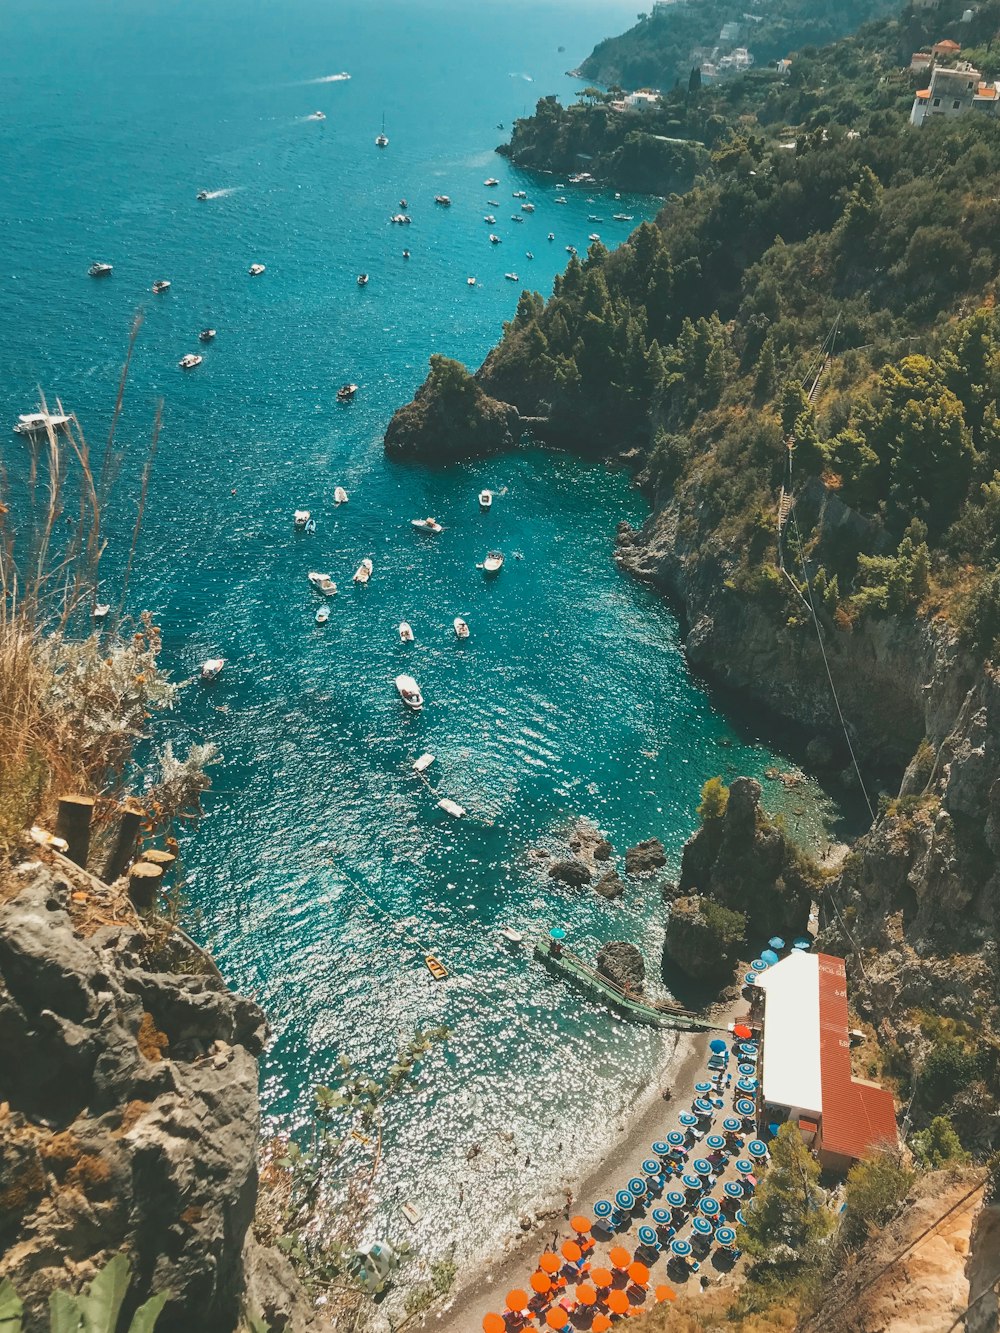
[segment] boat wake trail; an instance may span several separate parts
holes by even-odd
[[[325,84],[351,80],[351,76],[347,71],[304,81],[308,85]]]
[[[534,82],[533,76],[529,74],[525,73],[511,72],[508,76],[512,79],[520,79],[529,83]]]
[[[206,191],[204,198],[210,200],[227,197],[240,191],[244,187],[236,186],[212,191]]]

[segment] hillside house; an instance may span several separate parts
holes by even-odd
[[[934,66],[929,87],[916,92],[910,118],[910,124],[919,127],[932,117],[955,118],[973,110],[993,116],[997,115],[1000,108],[997,85],[984,83],[979,72],[965,61],[952,68]]]
[[[932,55],[937,59],[951,60],[957,57],[961,49],[960,45],[950,39],[945,39],[937,43],[932,46]]]

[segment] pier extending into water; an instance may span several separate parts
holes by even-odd
[[[618,983],[602,974],[572,951],[563,946],[558,954],[552,953],[549,938],[540,938],[534,945],[534,957],[555,975],[569,982],[595,999],[606,1004],[617,1013],[636,1022],[657,1028],[687,1031],[712,1031],[721,1030],[718,1024],[682,1009],[661,1009],[643,999],[627,993]]]

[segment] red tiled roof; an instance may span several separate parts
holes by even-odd
[[[823,1112],[822,1117],[822,1147],[825,1152],[855,1159],[865,1157],[881,1142],[897,1143],[894,1100],[891,1093],[884,1089],[857,1082],[853,1079],[851,1068],[846,973],[843,959],[820,954],[818,958],[820,1001],[820,1058]]]
[[[950,39],[945,39],[935,44],[932,50],[946,50],[957,51],[961,50],[960,45]]]
[[[930,89],[925,89],[923,90],[918,90],[915,97],[919,100],[925,100],[930,98]]]

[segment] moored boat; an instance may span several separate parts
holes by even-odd
[[[312,571],[307,574],[308,580],[313,588],[324,596],[331,596],[336,594],[337,590],[337,584],[331,579],[330,574]]]
[[[423,773],[435,760],[435,756],[429,752],[425,752],[416,759],[412,766],[413,771],[419,774]]]
[[[256,262],[250,265],[248,272],[250,276],[258,276],[262,274],[266,271],[265,265],[258,262]]]
[[[368,284],[369,280],[369,275],[366,273],[360,273],[357,278],[357,285],[362,287]]]
[[[499,932],[501,937],[509,943],[515,945],[519,945],[523,943],[524,938],[523,933],[509,926],[503,926]]]
[[[113,271],[113,265],[105,262],[93,262],[88,270],[89,277],[96,277],[109,276]]]
[[[501,238],[495,234],[491,233],[489,239],[492,244],[496,245],[501,243]]]
[[[601,239],[600,235],[596,233],[592,233],[588,235],[588,240],[593,243],[598,243]]]
[[[336,486],[334,493],[334,504],[337,506],[348,502],[348,494],[342,486]]]
[[[432,517],[428,517],[424,519],[411,519],[411,525],[418,530],[432,534],[436,534],[443,531],[443,527]]]
[[[220,673],[225,665],[225,660],[221,658],[209,658],[202,665],[200,673],[200,678],[204,681],[210,681],[215,679]]]
[[[520,190],[512,192],[512,197],[516,199],[526,199],[526,191]]]
[[[212,341],[216,336],[216,330],[212,328],[208,328],[201,330],[198,336],[200,341],[204,343]]]
[[[447,978],[449,974],[447,968],[432,954],[427,953],[424,958],[425,964],[430,972],[434,980],[443,980]]]
[[[111,609],[110,604],[98,604],[94,606],[92,614],[94,620],[101,621],[107,617]]]
[[[202,363],[203,357],[197,354],[189,353],[183,356],[178,362],[178,366],[183,369],[188,370],[195,368]]]
[[[547,241],[555,241],[555,234],[551,232],[547,236]]]
[[[66,429],[70,422],[70,417],[63,414],[55,414],[43,412],[20,414],[13,428],[14,432],[26,436],[32,436],[45,433],[50,429],[54,431],[61,431]]]
[[[204,201],[209,199],[209,192],[205,190],[200,190],[195,197],[199,201]]]
[[[455,617],[453,623],[455,634],[458,639],[466,639],[470,636],[470,631],[466,622],[460,617]]]
[[[303,527],[306,534],[314,534],[317,529],[317,525],[315,519],[310,518]]]
[[[311,515],[309,510],[298,509],[294,512],[293,519],[293,523],[296,528],[303,529],[310,520]]]
[[[482,564],[481,568],[485,574],[494,575],[499,572],[503,565],[504,561],[504,557],[503,553],[496,551],[490,551]]]
[[[330,610],[328,606],[322,606],[316,611],[315,618],[315,622],[320,625],[327,623],[330,617]]]
[[[517,273],[513,272],[509,272],[504,275],[506,280],[514,282],[518,282],[519,280]]]
[[[357,384],[344,384],[337,392],[336,397],[339,402],[347,402],[352,401],[358,390]]]
[[[398,625],[398,633],[401,642],[407,643],[414,642],[414,633],[409,623],[404,620]]]
[[[466,813],[465,808],[449,798],[442,798],[437,803],[438,807],[455,818],[462,818]]]
[[[484,222],[491,226],[496,224],[496,218],[494,214],[484,215]]]
[[[451,204],[450,196],[445,195],[437,195],[435,198],[435,203],[448,208]]]
[[[478,502],[482,510],[489,510],[493,502],[493,493],[488,489],[484,488],[478,495]]]
[[[157,280],[153,282],[151,289],[154,294],[160,294],[168,290],[171,286],[171,282],[168,280]]]
[[[388,146],[389,140],[385,133],[385,117],[383,112],[382,121],[382,127],[380,132],[375,139],[375,144],[380,148],[384,148]]]
[[[418,685],[413,677],[405,674],[400,674],[395,679],[394,684],[404,704],[413,711],[422,711],[424,701]]]
[[[357,584],[366,584],[369,580],[373,571],[373,563],[371,559],[366,557],[362,561],[355,573],[352,580]]]
[[[467,285],[474,288],[477,284],[477,279],[473,276],[467,277]]]
[[[621,213],[613,214],[613,220],[617,221],[628,222],[633,221],[633,215],[629,215]]]
[[[492,177],[487,179],[483,183],[485,188],[491,188],[495,187],[499,185],[499,180]]]
[[[529,213],[533,213],[535,210],[535,205],[529,202],[525,202],[521,204],[522,211]]]

